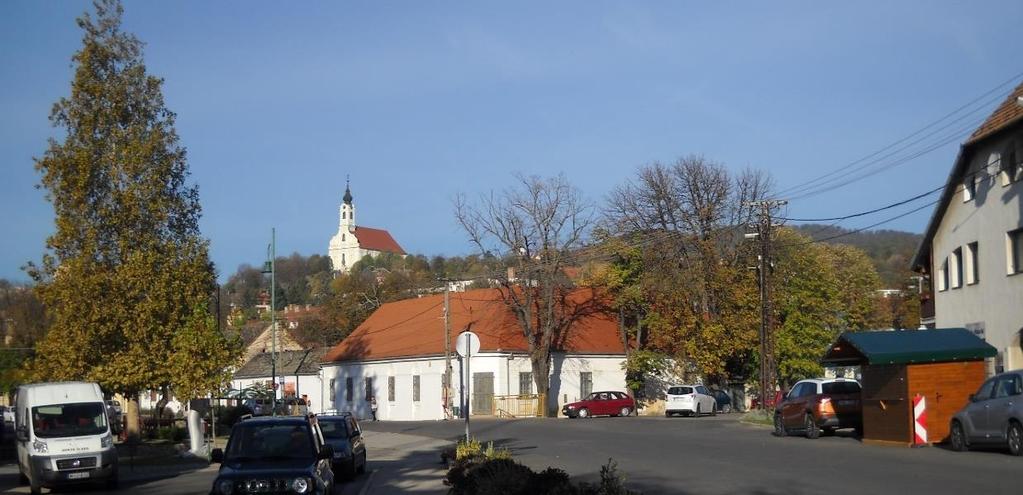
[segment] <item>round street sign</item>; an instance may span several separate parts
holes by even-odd
[[[467,352],[467,346],[471,354],[477,354],[480,349],[480,341],[478,335],[470,331],[466,331],[458,335],[456,342],[456,351],[460,356],[465,357]]]

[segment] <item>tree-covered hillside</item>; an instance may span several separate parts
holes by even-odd
[[[905,289],[909,284],[909,277],[913,275],[909,266],[912,258],[923,236],[915,233],[891,230],[880,230],[849,233],[852,231],[841,227],[803,224],[795,227],[798,231],[815,239],[825,239],[841,235],[840,237],[824,241],[828,243],[852,245],[865,251],[874,263],[879,274],[886,287],[894,289]]]

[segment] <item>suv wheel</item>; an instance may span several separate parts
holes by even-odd
[[[952,450],[961,452],[968,450],[965,434],[963,427],[959,421],[953,421],[950,434],[950,443]]]
[[[1010,454],[1017,456],[1023,455],[1023,427],[1017,421],[1010,421],[1008,428],[1007,437]]]
[[[806,438],[811,439],[815,439],[819,438],[821,432],[812,415],[813,414],[807,413],[804,419],[804,425]]]
[[[774,417],[774,432],[776,436],[783,437],[787,436],[787,432],[785,427],[783,421],[781,414],[776,413]]]

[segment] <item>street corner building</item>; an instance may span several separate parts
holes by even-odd
[[[921,324],[929,328],[964,327],[997,349],[997,356],[987,361],[988,374],[1023,367],[1023,235],[1023,84],[1020,84],[973,133],[962,146],[912,263],[912,268],[930,279],[929,290],[922,295]]]
[[[382,420],[445,420],[445,337],[444,294],[384,304],[349,336],[325,355],[322,366],[328,406],[339,411],[350,411],[363,418],[370,416],[370,399],[375,397],[378,405],[377,417]],[[513,312],[506,304],[499,289],[478,289],[450,294],[449,338],[452,385],[450,391],[451,412],[457,416],[459,404],[465,403],[466,382],[464,363],[454,349],[458,334],[470,330],[480,337],[480,352],[471,356],[470,415],[511,417],[537,414],[536,409],[525,411],[515,407],[520,397],[537,397],[526,340]],[[579,400],[595,390],[626,390],[624,369],[625,351],[616,316],[601,311],[580,316],[571,326],[562,345],[553,350],[549,393],[545,401],[547,410],[560,410],[562,405]],[[594,292],[588,289],[576,289],[571,296],[577,299],[595,298]]]

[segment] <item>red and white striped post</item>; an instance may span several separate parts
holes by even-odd
[[[917,392],[913,400],[914,424],[914,446],[922,446],[927,444],[928,440],[926,426],[926,398]]]

